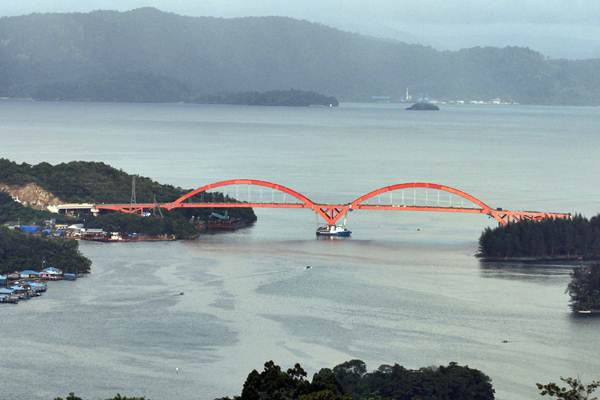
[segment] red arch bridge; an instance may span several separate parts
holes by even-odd
[[[512,221],[527,220],[541,220],[549,218],[571,218],[569,213],[506,210],[501,208],[493,208],[473,195],[452,187],[433,183],[415,182],[398,184],[382,187],[360,196],[350,203],[338,204],[327,204],[314,202],[306,196],[294,190],[282,185],[265,181],[250,179],[234,179],[209,184],[193,190],[170,203],[97,204],[90,208],[97,211],[108,210],[130,213],[140,213],[158,208],[169,210],[187,208],[207,208],[211,209],[228,208],[287,208],[310,209],[320,216],[329,225],[334,225],[351,210],[376,210],[424,212],[440,212],[478,214],[486,215],[496,220],[502,226]],[[224,201],[214,202],[216,196],[206,195],[216,189],[224,195],[219,197]]]

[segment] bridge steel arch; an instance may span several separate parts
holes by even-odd
[[[484,214],[493,218],[502,226],[512,221],[525,220],[540,220],[548,218],[571,218],[569,213],[552,213],[533,211],[524,211],[504,210],[500,208],[493,208],[478,198],[466,192],[452,187],[434,183],[422,182],[403,183],[382,187],[360,196],[350,203],[340,204],[328,204],[316,203],[306,196],[286,186],[267,181],[251,179],[231,179],[205,185],[187,193],[170,203],[156,204],[149,203],[143,204],[138,203],[126,204],[98,204],[93,206],[98,210],[108,210],[129,213],[137,213],[158,207],[168,210],[180,208],[301,208],[310,209],[319,215],[330,225],[334,225],[351,210],[382,210],[405,211],[446,212]],[[298,200],[300,203],[250,202],[239,202],[235,203],[223,202],[218,203],[208,202],[187,202],[193,197],[212,189],[235,185],[245,185],[265,187],[282,192]],[[368,200],[384,193],[410,188],[415,189],[430,189],[448,193],[463,198],[477,207],[433,206],[381,204],[367,204]]]
[[[209,207],[214,208],[292,208],[305,208],[312,209],[330,224],[334,224],[333,217],[336,208],[332,208],[326,205],[319,205],[304,195],[290,188],[283,185],[267,181],[252,179],[232,179],[213,183],[200,187],[185,194],[171,203],[165,205],[164,208],[170,210],[176,208],[201,208],[205,204]],[[186,200],[212,189],[235,185],[245,185],[265,187],[276,190],[289,195],[295,198],[301,202],[300,204],[288,203],[192,203],[186,203]]]
[[[434,183],[424,182],[409,182],[382,187],[372,191],[358,198],[351,203],[350,208],[354,210],[386,210],[409,211],[444,212],[472,213],[485,214],[495,218],[499,224],[505,224],[506,221],[499,216],[488,204],[476,197],[468,193],[453,187]],[[370,205],[365,203],[370,199],[385,193],[405,189],[418,189],[431,189],[455,195],[464,199],[480,207],[479,208],[467,207],[452,207],[403,205]]]
[[[481,210],[485,212],[490,212],[491,207],[476,197],[458,189],[451,187],[434,183],[420,182],[413,182],[409,183],[404,183],[387,186],[379,188],[359,197],[350,204],[355,209],[359,209],[364,202],[372,198],[385,193],[398,190],[416,188],[432,189],[445,192],[459,196],[481,207]]]

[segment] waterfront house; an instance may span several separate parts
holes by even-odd
[[[106,239],[107,233],[102,229],[91,228],[89,229],[85,229],[81,231],[81,238],[85,240],[95,240]]]
[[[0,288],[0,302],[7,303],[16,303],[18,302],[18,298],[14,290],[13,290],[9,288]]]
[[[8,280],[16,280],[20,278],[20,276],[19,272],[16,271],[9,274],[8,275]]]
[[[13,295],[14,295],[20,299],[28,299],[30,296],[30,289],[23,287],[25,286],[17,285],[13,285],[8,289],[12,289],[14,291]]]
[[[34,234],[39,233],[41,229],[39,226],[33,225],[21,225],[19,228],[20,231],[24,233],[30,234]]]
[[[42,272],[45,272],[49,274],[58,275],[60,275],[64,272],[60,269],[52,266],[50,266],[43,269]]]
[[[48,273],[43,271],[42,270],[39,274],[39,278],[45,280],[57,280],[58,276],[53,274]]]
[[[19,223],[15,221],[16,222],[11,221],[10,222],[6,222],[2,225],[5,227],[10,230],[15,230],[19,227]]]
[[[39,278],[47,280],[57,280],[61,279],[63,272],[63,271],[57,268],[53,267],[47,267],[40,272],[39,277]]]
[[[38,278],[39,276],[39,272],[32,270],[24,270],[20,272],[19,277],[22,278]]]
[[[42,282],[32,281],[27,281],[29,282],[24,282],[36,293],[41,293],[46,291],[47,290],[47,286],[46,283]]]
[[[64,273],[63,278],[64,276],[64,280],[73,281],[77,279],[77,275],[74,273]]]

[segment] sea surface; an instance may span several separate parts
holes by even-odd
[[[491,377],[499,399],[537,399],[535,382],[557,381],[560,376],[578,376],[585,380],[600,379],[600,319],[576,318],[570,315],[565,291],[571,267],[558,265],[481,264],[475,257],[479,233],[495,222],[481,215],[355,211],[347,219],[354,236],[348,240],[315,240],[314,232],[319,220],[308,210],[260,210],[256,225],[230,234],[205,235],[194,241],[113,244],[81,243],[81,251],[93,261],[93,273],[75,282],[51,282],[47,293],[38,299],[0,307],[0,399],[47,400],[72,391],[89,399],[103,399],[118,393],[160,399],[205,399],[238,394],[247,374],[272,359],[286,368],[298,362],[310,373],[357,357],[373,368],[394,362],[413,369],[456,362],[482,370]],[[286,185],[319,202],[347,202],[373,189],[395,183],[425,181],[458,187],[495,207],[594,214],[600,210],[600,108],[505,106],[443,106],[440,112],[407,112],[402,105],[343,104],[338,108],[277,108],[165,104],[55,103],[0,101],[0,157],[28,163],[86,160],[103,161],[124,170],[190,189],[229,178],[256,178]]]

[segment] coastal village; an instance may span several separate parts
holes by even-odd
[[[49,238],[54,237],[75,240],[106,242],[158,241],[173,241],[178,239],[175,234],[159,234],[151,235],[135,232],[118,232],[106,231],[100,228],[92,228],[86,227],[84,223],[62,224],[58,223],[53,218],[37,225],[31,224],[24,225],[19,222],[6,223],[4,225],[7,229],[20,232],[31,236]],[[236,217],[230,217],[226,211],[222,213],[212,212],[205,220],[194,217],[189,221],[198,233],[205,232],[232,231],[249,225],[241,219]]]
[[[3,226],[9,230],[17,231],[28,236],[47,239],[60,238],[74,240],[84,240],[106,242],[149,241],[176,240],[175,235],[141,235],[136,233],[120,232],[106,232],[102,229],[86,228],[81,223],[73,224],[59,224],[54,220],[46,220],[41,225],[23,225],[19,223],[8,223]],[[42,269],[33,267],[4,274],[0,274],[0,304],[16,304],[22,301],[41,296],[48,288],[48,282],[62,280],[75,281],[80,274],[65,272],[58,267],[42,265]],[[204,230],[233,230],[243,226],[238,218],[231,218],[226,214],[212,213],[208,220],[202,222]],[[197,225],[202,221],[196,221]]]
[[[45,268],[38,272],[32,269],[17,271],[4,275],[0,275],[0,304],[16,304],[21,301],[28,300],[32,298],[40,296],[47,291],[48,286],[47,282],[60,280],[75,281],[78,275],[74,273],[67,273],[58,268],[50,266]]]

